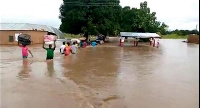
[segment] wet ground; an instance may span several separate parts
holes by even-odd
[[[149,47],[148,43],[135,47],[128,45],[125,47],[121,47],[117,46],[117,43],[108,43],[92,48],[79,49],[77,54],[65,57],[59,54],[59,49],[57,46],[55,53],[55,57],[53,61],[45,61],[46,51],[40,47],[42,45],[33,45],[28,48],[33,52],[34,58],[29,57],[28,60],[22,60],[20,47],[14,46],[1,46],[0,50],[1,58],[0,70],[1,80],[1,108],[199,108],[199,44],[188,44],[181,41],[183,40],[160,40],[160,47],[158,48]],[[57,44],[60,46],[61,42]]]

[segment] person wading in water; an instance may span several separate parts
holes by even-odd
[[[56,40],[54,40],[54,47],[52,49],[52,44],[49,44],[49,48],[45,48],[44,46],[45,42],[43,42],[43,50],[44,48],[47,52],[46,60],[52,60],[54,57],[54,51],[56,47],[56,43],[55,45]]]

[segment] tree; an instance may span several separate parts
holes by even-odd
[[[167,25],[163,22],[160,27],[159,33],[160,32],[162,35],[166,35],[167,33],[167,31],[168,25]]]
[[[166,31],[165,27],[169,27],[164,23],[161,24],[158,20],[157,22],[156,14],[155,12],[151,12],[149,7],[147,6],[147,2],[142,2],[140,3],[140,7],[139,9],[135,8],[131,8],[127,6],[123,8],[119,5],[119,0],[63,0],[63,3],[60,8],[60,17],[62,24],[61,22],[60,29],[61,31],[67,33],[72,33],[74,34],[83,33],[87,34],[84,36],[91,35],[96,35],[100,33],[106,35],[115,35],[119,34],[120,31],[131,32],[158,32],[165,33]]]
[[[109,34],[113,34],[114,32],[115,31],[119,29],[119,26],[114,24],[118,24],[117,19],[115,18],[119,13],[121,8],[119,4],[119,0],[103,0],[99,1],[95,0],[64,0],[63,3],[60,8],[60,18],[62,23],[60,26],[60,30],[66,33],[70,33],[77,34],[83,32],[88,32],[85,34],[97,35],[98,33],[102,33],[106,35]]]

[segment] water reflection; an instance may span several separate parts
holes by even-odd
[[[54,64],[53,60],[48,60],[50,61],[46,61],[47,65],[47,75],[51,77],[53,77],[55,72],[54,65]]]
[[[81,49],[82,51],[76,55],[72,55],[67,57],[65,57],[65,62],[64,60],[63,67],[67,70],[68,70],[65,75],[71,79],[76,83],[81,85],[90,87],[95,89],[96,88],[104,88],[113,82],[115,82],[115,79],[117,75],[117,62],[115,58],[117,53],[116,54],[116,49],[106,48],[100,48],[96,49],[92,48],[87,48],[89,49]],[[73,56],[79,56],[79,58],[75,59],[74,60],[75,57]],[[98,50],[98,53],[96,53],[96,50]]]
[[[31,71],[30,65],[33,63],[27,59],[23,59],[25,60],[22,60],[22,65],[21,69],[18,74],[18,77],[21,78],[26,78],[30,77],[30,74],[29,74]]]

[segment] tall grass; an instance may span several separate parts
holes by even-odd
[[[77,38],[78,39],[83,37],[83,34],[67,34],[66,32],[65,37],[65,38],[70,39]],[[95,40],[96,38],[97,37],[93,35],[89,35],[89,39],[91,40]]]
[[[188,35],[178,36],[180,35],[174,34],[171,34],[167,35],[162,35],[161,38],[164,39],[187,39],[188,37]]]
[[[71,38],[69,39],[74,38],[80,38],[84,36],[80,34],[77,35],[73,34],[72,34],[65,34],[65,38]]]

